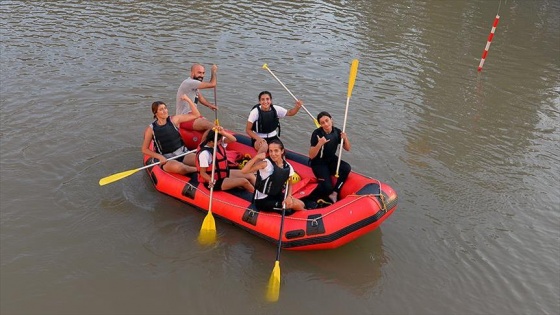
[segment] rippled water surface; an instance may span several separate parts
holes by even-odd
[[[144,1],[1,1],[0,220],[0,313],[5,314],[542,314],[560,314],[560,131],[560,5],[555,1],[398,1],[372,0],[227,1]],[[213,248],[201,248],[195,242],[204,214],[155,191],[147,175],[142,172],[101,188],[97,180],[108,175],[141,166],[140,144],[143,130],[151,121],[150,103],[161,99],[173,109],[176,90],[193,62],[219,65],[217,99],[221,124],[242,132],[249,111],[261,90],[271,90],[276,104],[292,105],[294,99],[261,67],[265,62],[314,115],[323,109],[333,113],[336,125],[342,126],[347,94],[349,65],[354,57],[361,61],[351,100],[346,129],[354,147],[344,155],[354,169],[389,183],[399,194],[399,209],[377,230],[341,248],[322,252],[281,252],[282,286],[279,303],[264,302],[264,290],[275,260],[275,246],[218,220],[219,243]],[[303,112],[283,120],[282,137],[289,149],[306,153],[314,122]],[[501,17],[482,72],[476,71],[496,13]],[[202,92],[212,101],[213,93]]]

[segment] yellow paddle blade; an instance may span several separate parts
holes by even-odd
[[[267,293],[266,297],[268,302],[274,302],[278,301],[279,297],[280,287],[280,262],[277,260],[273,269],[271,276],[270,276],[268,285],[267,289]]]
[[[117,181],[121,179],[129,176],[137,172],[140,169],[133,169],[135,170],[130,170],[111,175],[100,179],[99,184],[101,186]]]
[[[347,97],[350,98],[352,93],[353,88],[357,74],[359,61],[357,60],[359,59],[354,59],[352,62],[349,76],[349,80]]]
[[[268,70],[269,69],[267,63],[263,64],[262,68]]]
[[[216,230],[201,230],[198,239],[199,244],[204,245],[211,245],[215,243],[217,239],[217,235]]]
[[[216,242],[217,236],[216,228],[215,224],[215,220],[210,210],[208,213],[205,218],[201,227],[198,239],[199,243],[203,245],[210,245]]]
[[[318,121],[316,120],[318,119],[313,118],[315,124],[317,128],[321,127]]]

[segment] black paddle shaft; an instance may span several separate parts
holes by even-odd
[[[286,209],[285,199],[286,200],[288,194],[289,184],[289,178],[286,182],[285,192],[284,197],[284,201],[282,209],[281,223],[280,228],[279,239],[278,246],[277,250],[276,261],[280,261],[279,260],[281,249],[282,240],[283,230],[284,221]]]

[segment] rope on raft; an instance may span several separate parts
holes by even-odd
[[[295,220],[311,222],[312,225],[315,226],[318,220],[322,219],[334,213],[339,210],[359,201],[364,198],[370,198],[376,202],[381,210],[385,212],[387,211],[385,198],[380,189],[380,194],[369,194],[361,195],[349,194],[346,198],[353,196],[357,196],[358,197],[347,203],[345,203],[318,217],[311,219],[305,218],[301,218],[286,216],[285,219],[288,220]],[[242,209],[244,211],[248,210],[252,215],[257,213],[263,216],[279,216],[281,215],[276,213],[270,212],[265,212],[247,208],[243,206],[213,197],[215,201],[227,205],[231,207]],[[181,179],[182,182],[189,185],[200,193],[208,197],[210,197],[209,193],[193,185],[186,181]],[[381,184],[379,180],[377,180],[379,187],[381,187]],[[313,208],[308,210],[314,210]]]

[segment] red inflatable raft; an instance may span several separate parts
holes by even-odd
[[[282,238],[282,248],[293,250],[316,250],[337,248],[375,229],[396,210],[397,204],[397,194],[389,185],[352,171],[339,196],[340,200],[330,206],[303,211],[297,211],[285,216],[284,227]],[[225,220],[269,241],[277,244],[279,235],[281,214],[274,212],[260,212],[251,204],[252,194],[244,190],[237,189],[228,191],[213,191],[212,213],[215,217]],[[156,190],[176,198],[206,212],[209,204],[209,190],[198,182],[198,176],[186,176],[164,172],[161,167],[155,166],[147,169]],[[286,157],[302,180],[295,184],[293,195],[298,198],[303,198],[310,194],[317,184],[311,168],[307,165],[308,157],[286,149]],[[256,153],[251,144],[250,138],[244,135],[233,133],[238,141],[227,145],[228,157],[234,168],[240,157],[248,155],[252,156]],[[201,133],[180,128],[180,132],[187,147],[194,148],[200,141]],[[150,157],[144,155],[144,164],[148,165],[154,162]]]

